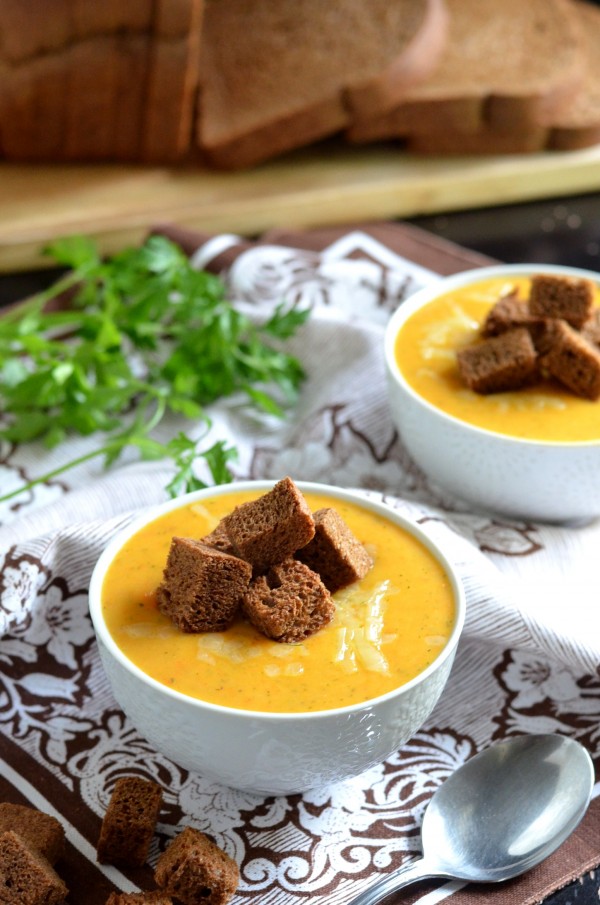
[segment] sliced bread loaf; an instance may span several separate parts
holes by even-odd
[[[406,144],[409,149],[418,153],[439,154],[487,154],[530,153],[548,148],[558,150],[573,150],[594,145],[600,142],[600,57],[597,50],[600,45],[600,8],[596,5],[578,0],[572,0],[572,11],[579,23],[581,50],[580,57],[583,67],[583,78],[568,104],[564,104],[560,109],[541,116],[539,125],[498,128],[486,123],[476,131],[468,134],[462,130],[455,128],[413,134],[407,137]]]
[[[582,25],[582,55],[585,73],[581,86],[575,94],[571,103],[554,116],[549,118],[551,129],[548,146],[559,150],[583,148],[600,142],[600,7],[580,0],[574,0],[573,7]]]
[[[0,116],[3,150],[6,157],[17,160],[133,160],[138,158],[142,128],[141,111],[145,97],[152,0],[137,0],[124,4],[113,0],[99,5],[85,0],[62,0],[52,7],[30,0],[20,3],[9,1],[0,5],[0,75],[3,89],[0,93]]]
[[[206,0],[201,53],[201,99],[197,138],[206,160],[215,165],[233,168],[251,164],[334,133],[348,126],[352,117],[378,114],[398,103],[407,89],[431,73],[445,44],[447,20],[444,0],[374,0],[366,5],[358,0],[340,0],[336,4],[307,0],[300,4],[289,0],[254,0]]]
[[[71,0],[55,0],[48,4],[35,0],[3,0],[0,4],[0,59],[13,66],[25,60],[44,55],[65,46],[74,36],[70,11]]]
[[[450,14],[449,36],[441,61],[432,76],[412,89],[402,104],[383,116],[357,119],[348,131],[349,139],[358,142],[426,133],[440,134],[448,130],[459,132],[476,132],[484,127],[512,130],[533,128],[544,123],[572,97],[582,79],[583,69],[579,23],[568,0],[447,0]]]
[[[200,39],[204,9],[204,0],[157,0],[155,7],[150,65],[146,89],[146,102],[143,126],[142,159],[147,162],[173,163],[181,160],[188,154],[192,141],[195,107],[198,84]]]

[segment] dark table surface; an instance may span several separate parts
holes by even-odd
[[[600,193],[491,208],[486,208],[432,216],[412,218],[410,222],[437,235],[508,263],[537,263],[560,264],[600,271]],[[58,271],[34,271],[15,274],[0,275],[0,306],[22,299],[49,285],[58,276]],[[600,871],[596,871],[569,885],[546,900],[546,905],[597,905],[600,897]]]
[[[600,271],[600,193],[564,198],[415,218],[408,221],[438,235],[508,263],[530,262],[563,264]],[[57,271],[35,271],[15,274],[0,275],[0,306],[27,296],[48,285],[56,278]]]

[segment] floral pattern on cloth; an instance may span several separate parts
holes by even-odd
[[[233,298],[258,317],[287,296],[313,308],[312,316],[292,345],[309,374],[294,413],[282,422],[250,416],[239,400],[230,399],[211,410],[214,434],[234,441],[241,452],[236,478],[278,478],[282,475],[357,488],[399,509],[439,540],[458,567],[467,595],[469,616],[447,689],[424,727],[386,762],[343,784],[290,797],[267,798],[219,786],[174,764],[154,750],[123,715],[113,697],[100,663],[87,607],[87,587],[95,561],[109,540],[144,507],[162,501],[169,470],[161,463],[130,463],[104,474],[92,463],[10,502],[0,514],[0,796],[55,812],[66,825],[73,873],[70,903],[102,905],[111,889],[136,890],[149,883],[158,854],[181,827],[189,823],[207,833],[240,864],[241,880],[235,902],[292,905],[309,900],[344,905],[381,872],[391,871],[419,852],[419,825],[431,793],[468,758],[494,741],[523,733],[562,733],[578,739],[600,760],[600,607],[595,554],[600,541],[598,525],[559,527],[521,522],[471,511],[428,479],[406,452],[388,417],[381,340],[387,317],[410,293],[438,277],[364,232],[350,232],[320,252],[266,245],[244,248],[224,275]],[[164,790],[165,803],[147,867],[136,874],[95,864],[94,849],[99,825],[117,777],[134,773],[156,780]],[[41,471],[56,467],[65,451],[6,446],[0,449],[0,485],[6,492]],[[93,449],[94,438],[71,443],[68,458]],[[211,266],[211,242],[195,253],[199,266]],[[439,887],[437,899],[459,894],[456,884]],[[94,876],[94,884],[79,885],[83,867]]]

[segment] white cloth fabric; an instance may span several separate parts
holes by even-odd
[[[260,417],[236,397],[211,407],[212,439],[225,438],[239,447],[236,478],[279,478],[283,475],[351,487],[379,496],[417,521],[441,543],[460,571],[468,599],[467,621],[450,682],[427,726],[396,758],[341,788],[306,795],[297,803],[260,802],[243,793],[216,789],[200,777],[187,776],[149,749],[120,718],[100,667],[86,610],[86,587],[95,561],[108,540],[133,514],[166,498],[169,465],[130,461],[105,473],[96,459],[4,504],[0,512],[0,657],[4,706],[0,710],[0,728],[100,816],[106,804],[117,749],[124,769],[139,767],[169,783],[185,822],[206,830],[243,865],[240,897],[262,894],[261,902],[282,905],[310,895],[327,895],[327,902],[345,903],[379,871],[397,863],[402,852],[414,851],[423,795],[475,750],[506,734],[534,731],[566,732],[582,740],[596,757],[600,751],[600,572],[595,561],[600,547],[600,522],[574,528],[532,524],[475,512],[437,487],[408,457],[389,419],[383,364],[383,333],[388,315],[409,293],[439,276],[399,257],[365,233],[353,233],[319,253],[268,246],[255,246],[240,256],[226,276],[233,299],[260,318],[285,297],[312,306],[312,316],[288,346],[303,362],[307,376],[296,407],[282,420]],[[3,493],[98,446],[98,438],[75,440],[50,452],[37,445],[0,448],[0,487]],[[190,424],[171,422],[160,429],[163,437]],[[384,821],[394,832],[378,833]]]

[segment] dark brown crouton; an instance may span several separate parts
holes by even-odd
[[[537,274],[532,277],[529,301],[529,312],[536,317],[563,319],[577,329],[581,328],[592,312],[594,293],[593,285],[590,280],[544,274]]]
[[[173,905],[173,901],[171,897],[161,892],[122,893],[118,893],[112,892],[104,905]]]
[[[37,849],[53,866],[64,853],[65,839],[65,831],[60,821],[50,815],[30,807],[13,803],[3,802],[0,806],[0,833],[9,830],[18,834],[32,848]]]
[[[228,627],[236,614],[242,597],[248,587],[252,574],[251,566],[240,558],[227,554],[194,539],[173,537],[162,582],[157,592],[158,605],[161,612],[168,616],[180,630],[188,633],[222,631]]]
[[[589,342],[596,346],[600,347],[600,308],[596,308],[581,329],[581,335]]]
[[[541,368],[577,395],[594,401],[600,397],[600,351],[564,321],[556,321],[553,326],[551,347],[541,360]]]
[[[535,317],[530,313],[527,302],[520,298],[517,291],[513,291],[502,296],[498,300],[491,308],[486,317],[480,331],[482,336],[487,338],[501,334],[518,327],[536,328],[540,322],[540,318]]]
[[[202,833],[194,828],[186,827],[171,843],[158,860],[155,872],[155,881],[160,888],[186,905],[224,905],[233,897],[239,882],[239,870],[235,861],[231,858]]]
[[[333,618],[335,606],[329,592],[318,575],[303,563],[293,559],[289,559],[271,568],[268,573],[255,579],[243,600],[242,607],[251,623],[266,636],[280,642],[297,643],[316,632]]]
[[[201,542],[205,544],[230,555],[236,555],[235,549],[226,532],[223,522],[220,522],[214,530],[209,534],[201,538]]]
[[[6,831],[0,834],[0,901],[5,905],[58,905],[64,901],[68,893],[67,887],[46,858],[37,850],[29,846],[21,836],[12,831]]]
[[[287,477],[277,483],[270,491],[259,498],[236,507],[233,512],[224,518],[222,523],[239,556],[251,563],[256,573],[264,571],[271,565],[281,562],[309,542],[314,535],[315,530],[312,515],[304,497],[291,479]]]
[[[314,513],[315,529],[315,536],[308,544],[297,552],[297,558],[318,574],[326,587],[332,593],[353,583],[366,575],[374,563],[366,550],[337,511],[331,508],[323,508]]]
[[[521,327],[460,350],[457,354],[457,361],[460,374],[466,386],[477,393],[484,394],[520,389],[531,381],[537,374],[537,353],[527,328]]]
[[[129,866],[142,866],[146,860],[161,806],[162,792],[158,784],[140,777],[129,776],[119,778],[116,783],[102,824],[97,849],[97,859],[101,863]]]

